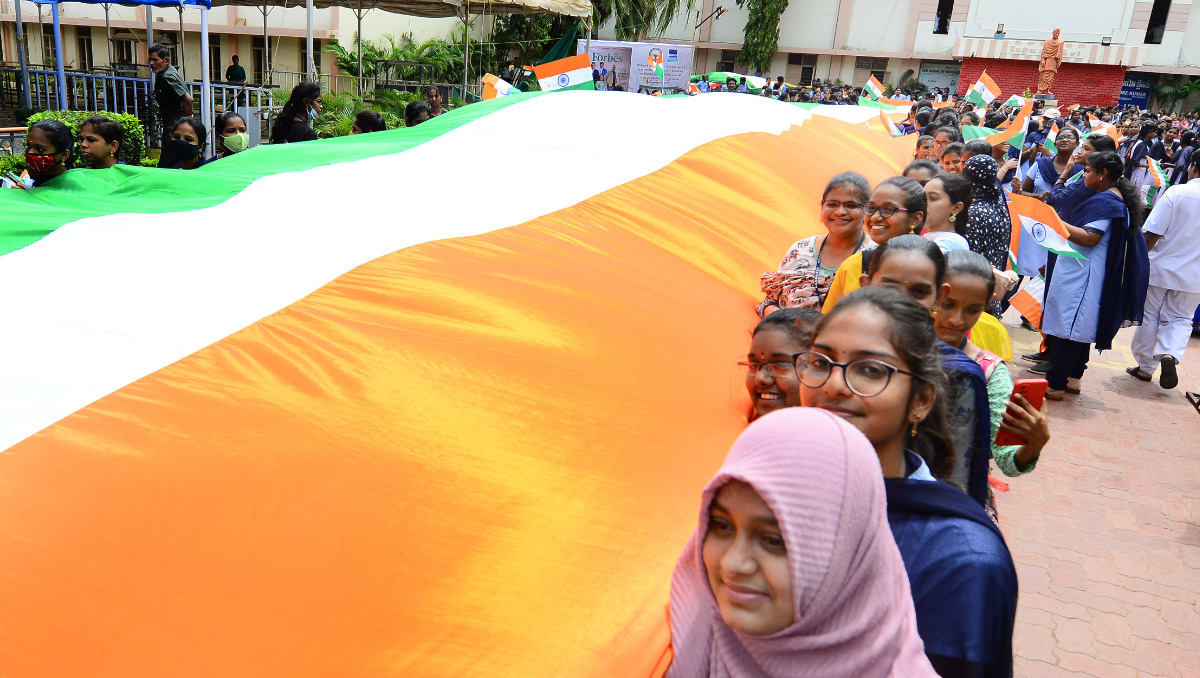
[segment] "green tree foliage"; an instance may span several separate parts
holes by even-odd
[[[411,33],[406,33],[398,38],[387,34],[380,42],[363,41],[362,46],[363,77],[375,77],[375,62],[382,60],[423,62],[433,65],[433,80],[439,82],[456,82],[462,79],[463,59],[462,35],[461,30],[452,44],[440,39],[432,39],[421,42],[414,41]],[[358,76],[358,45],[359,37],[356,33],[348,47],[336,42],[326,46],[324,51],[333,54],[339,70],[353,76]],[[420,79],[418,68],[394,70],[391,76],[404,79]],[[480,48],[480,42],[472,40],[472,63],[476,62],[474,55]]]
[[[768,75],[778,50],[779,24],[782,15],[789,4],[789,0],[736,0],[739,7],[748,6],[749,17],[744,30],[743,47],[738,57],[739,61],[747,66],[749,71]]]
[[[593,27],[614,20],[617,38],[621,40],[640,40],[653,34],[665,31],[682,8],[687,7],[683,15],[690,20],[693,16],[696,4],[694,0],[657,0],[595,0],[593,4]]]
[[[122,126],[125,138],[118,151],[118,158],[130,165],[137,165],[146,156],[145,139],[145,130],[138,118],[130,114],[96,111],[54,110],[32,114],[26,123],[31,126],[39,120],[52,119],[62,122],[70,129],[73,138],[77,140],[79,136],[79,127],[86,118],[93,116],[101,116],[109,118]],[[81,156],[77,143],[73,151],[75,160],[78,162]]]
[[[1177,102],[1183,101],[1200,90],[1200,79],[1187,76],[1176,76],[1161,79],[1151,88],[1159,107],[1170,111]]]

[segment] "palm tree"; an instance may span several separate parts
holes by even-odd
[[[695,0],[686,0],[686,5],[680,0],[595,0],[593,4],[594,27],[615,18],[617,39],[622,40],[639,40],[655,33],[665,31],[682,7],[686,7],[685,17],[690,19],[696,5]],[[738,1],[740,7],[744,2]]]
[[[1174,77],[1160,80],[1152,88],[1154,96],[1160,108],[1165,109],[1172,109],[1175,103],[1185,100],[1200,90],[1200,79],[1192,79],[1185,76],[1176,76]]]

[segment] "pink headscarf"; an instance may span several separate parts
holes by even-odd
[[[674,656],[667,678],[744,678],[798,676],[813,678],[936,677],[919,639],[907,575],[887,522],[885,494],[879,462],[871,444],[858,430],[828,412],[812,408],[786,408],[757,419],[737,440],[721,468],[702,494],[699,527],[685,548],[673,575],[670,594],[670,623]],[[752,485],[776,516],[787,550],[793,589],[794,623],[768,637],[737,633],[724,622],[707,577],[701,551],[709,519],[709,507],[718,489],[733,479]]]

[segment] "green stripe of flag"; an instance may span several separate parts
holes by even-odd
[[[167,213],[202,209],[221,204],[264,176],[297,171],[406,151],[497,110],[524,102],[546,93],[531,93],[520,96],[502,97],[459,108],[414,127],[289,145],[263,145],[190,171],[170,170],[119,165],[107,170],[75,169],[53,180],[50,185],[27,191],[9,189],[0,191],[0,256],[30,245],[65,224],[98,214]],[[303,199],[306,187],[297,185],[296,199]]]

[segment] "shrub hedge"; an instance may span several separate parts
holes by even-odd
[[[145,130],[138,118],[130,114],[122,114],[99,111],[45,111],[33,114],[29,118],[27,123],[30,127],[36,122],[43,119],[52,119],[60,121],[67,125],[76,141],[79,135],[79,127],[84,120],[95,115],[106,117],[120,124],[125,132],[125,139],[118,151],[118,158],[129,165],[139,165],[146,156],[145,139]],[[77,163],[80,157],[77,142],[73,156]],[[22,157],[22,169],[24,164]]]

